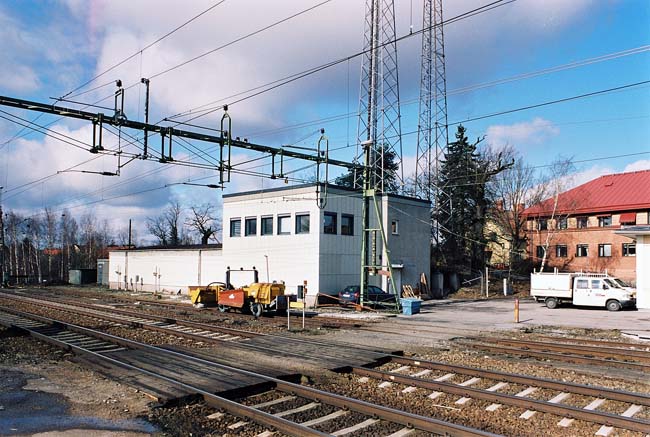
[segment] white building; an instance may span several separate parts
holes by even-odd
[[[123,288],[125,274],[129,280],[138,274],[145,290],[153,290],[153,279],[158,279],[158,290],[185,290],[192,285],[206,285],[212,281],[224,281],[227,266],[233,270],[258,268],[261,281],[284,281],[288,293],[295,293],[298,286],[307,281],[308,297],[318,293],[335,294],[346,286],[359,284],[362,222],[362,199],[359,193],[339,187],[328,186],[325,206],[321,210],[316,200],[315,185],[309,184],[225,195],[223,197],[223,249],[203,247],[186,249],[126,250],[111,252],[111,287],[116,288],[120,280]],[[399,291],[403,284],[417,285],[423,272],[429,278],[430,248],[429,204],[425,201],[394,195],[383,195],[379,201],[396,286]],[[388,278],[384,276],[371,276],[370,282],[390,291]],[[253,281],[250,272],[237,276],[233,275],[233,285],[242,285]],[[377,238],[377,257],[382,259],[386,257]],[[372,219],[370,228],[379,228]],[[370,218],[376,216],[372,204]],[[159,277],[152,276],[157,270]]]
[[[637,309],[650,309],[650,226],[646,225],[639,225],[635,226],[627,226],[615,232],[618,234],[626,236],[636,241],[636,249],[635,253],[636,259],[636,275]]]

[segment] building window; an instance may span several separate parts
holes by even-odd
[[[285,215],[281,216],[278,216],[278,235],[285,235],[290,234],[290,215]]]
[[[576,248],[576,257],[587,257],[588,255],[588,244],[578,244]]]
[[[341,219],[341,235],[353,235],[354,220],[353,215],[346,214],[342,214]]]
[[[601,227],[611,226],[612,222],[612,217],[610,216],[600,216],[602,217],[598,217],[598,226]]]
[[[577,228],[587,228],[588,226],[588,217],[577,217],[576,222],[577,220]]]
[[[538,230],[547,230],[548,228],[548,220],[546,219],[539,219],[537,223],[538,227]]]
[[[310,227],[309,222],[309,218],[310,220],[309,214],[296,214],[295,221],[296,226],[295,227],[295,233],[298,234],[304,234],[309,233]]]
[[[324,234],[337,234],[337,213],[331,212],[324,212]]]
[[[636,254],[636,244],[634,243],[623,243],[622,246],[622,252],[623,256],[635,256]]]
[[[241,235],[241,219],[231,219],[230,222],[230,237],[240,237]]]
[[[245,221],[245,236],[255,236],[257,233],[257,218],[253,217],[254,218],[246,218]]]
[[[568,255],[567,245],[557,245],[556,248],[556,257],[562,257],[560,258],[567,257]]]
[[[268,216],[266,217],[262,217],[261,220],[261,235],[273,235],[273,218],[272,216]]]
[[[599,244],[598,247],[598,256],[601,257],[611,257],[611,244]]]
[[[561,218],[557,219],[556,224],[557,222],[557,229],[563,230],[567,229],[568,225],[568,221],[566,217]]]
[[[537,246],[536,247],[536,256],[538,259],[542,259],[544,256],[544,247],[539,245]]]
[[[399,221],[397,220],[392,220],[391,223],[391,233],[394,235],[398,235],[399,233]]]

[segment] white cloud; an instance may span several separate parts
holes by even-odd
[[[36,90],[40,87],[40,82],[34,70],[24,65],[15,64],[11,65],[6,65],[0,64],[0,83],[4,83],[6,88],[11,91],[21,93],[28,93]]]
[[[495,147],[501,147],[507,145],[512,145],[520,150],[528,148],[529,146],[541,144],[551,136],[555,136],[559,134],[560,130],[549,121],[539,117],[535,117],[532,121],[516,123],[509,125],[494,125],[487,128],[486,135],[486,139],[489,144]]]
[[[37,28],[22,26],[0,10],[0,39],[7,51],[3,58],[33,71],[18,71],[20,78],[0,88],[26,92],[44,84],[43,99],[69,90],[135,52],[215,2],[211,1],[96,1],[66,0],[71,16],[63,19],[52,9],[52,21]],[[364,3],[338,0],[151,81],[152,121],[233,94],[358,51],[362,47]],[[486,70],[499,68],[504,59],[531,52],[547,38],[555,38],[558,31],[576,20],[591,3],[584,0],[521,1],[449,26],[446,32],[449,86],[483,81]],[[84,195],[77,203],[101,200],[91,207],[96,213],[119,220],[155,214],[175,195],[188,204],[219,197],[219,192],[200,187],[175,187],[135,196],[104,200],[115,196],[198,177],[207,172],[171,166],[156,174],[114,187],[130,178],[158,168],[158,164],[135,161],[124,168],[119,179],[76,173],[63,173],[14,199],[16,207],[38,207],[60,203]],[[259,1],[257,0],[228,1],[160,43],[94,82],[92,86],[120,78],[128,85],[269,24],[317,3],[294,0]],[[346,112],[349,98],[352,112],[356,106],[359,83],[359,62],[355,60],[230,107],[235,135],[279,127],[308,119]],[[7,187],[16,186],[94,157],[88,153],[47,139],[39,141],[22,141],[3,151],[3,158],[11,164]],[[489,141],[508,141],[518,146],[537,144],[558,132],[547,120],[538,119],[509,126],[493,126]],[[402,98],[418,96],[420,39],[414,36],[400,48]],[[282,182],[236,175],[227,192],[274,186]],[[127,91],[127,114],[130,119],[142,119],[143,90],[135,87]],[[466,0],[445,4],[446,19],[481,5],[478,0]],[[408,2],[396,2],[398,35],[407,34],[410,19]],[[114,157],[105,157],[82,167],[87,170],[114,171],[116,164]],[[56,129],[89,143],[90,127],[75,128],[58,125]],[[290,131],[269,141],[269,145],[281,145],[307,133]],[[79,98],[89,102],[113,93],[112,85]],[[403,163],[406,177],[414,166],[414,150],[405,149]],[[220,110],[211,116],[196,120],[198,124],[218,128]],[[415,31],[421,26],[421,12],[415,8]],[[515,42],[513,50],[503,51],[503,39]],[[175,156],[187,153],[176,143]],[[0,71],[9,71],[8,66],[0,58]],[[263,143],[267,138],[250,138]],[[158,137],[150,147],[157,147]]]
[[[624,168],[623,172],[629,172],[645,170],[650,170],[650,160],[639,160],[628,165]]]

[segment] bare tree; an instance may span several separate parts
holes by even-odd
[[[168,245],[168,230],[163,215],[151,218],[147,218],[146,226],[149,233],[158,239],[158,244],[164,246]]]
[[[577,199],[569,199],[560,209],[560,194],[567,190],[572,183],[572,179],[570,175],[574,170],[574,165],[571,158],[564,158],[560,157],[553,161],[548,171],[545,183],[547,197],[551,197],[550,214],[546,214],[547,223],[544,241],[542,245],[543,254],[540,266],[540,271],[543,271],[548,257],[548,250],[559,228],[558,223],[560,219],[567,220],[571,210],[575,210],[577,206]],[[540,234],[542,230],[539,224],[536,228],[536,232]]]
[[[115,243],[121,246],[128,246],[129,242],[130,242],[132,246],[139,246],[139,237],[137,229],[136,230],[134,226],[131,230],[131,235],[129,239],[129,229],[128,225],[118,229],[115,234]]]
[[[205,245],[208,244],[210,239],[215,240],[218,244],[218,234],[221,230],[221,223],[214,211],[214,206],[209,204],[205,204],[197,207],[191,207],[191,214],[185,223],[188,226],[199,234],[201,238],[201,244]]]
[[[505,170],[499,175],[491,180],[488,186],[489,196],[494,205],[488,212],[489,218],[502,232],[509,246],[508,255],[508,267],[511,271],[514,261],[526,250],[526,216],[522,213],[527,207],[541,202],[546,194],[546,184],[542,183],[535,169],[525,164],[521,155],[512,146],[506,146],[502,152],[507,159],[513,161],[513,166]]]
[[[182,208],[179,202],[173,202],[159,216],[147,218],[146,226],[149,233],[158,239],[158,243],[163,246],[170,245],[178,245],[182,243],[183,220],[181,220]]]
[[[172,245],[177,245],[181,243],[180,233],[180,227],[182,227],[182,221],[180,220],[182,212],[182,208],[179,202],[175,200],[175,202],[171,204],[163,214],[168,227],[169,233],[169,243]]]

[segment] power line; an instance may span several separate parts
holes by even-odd
[[[446,96],[451,96],[486,88],[557,72],[620,58],[626,56],[643,53],[650,50],[650,45],[646,45],[611,53],[538,70],[524,73],[492,81],[475,84],[448,91]],[[285,132],[285,131],[313,125],[337,121],[358,116],[357,112],[347,112],[349,113],[339,114],[294,124],[278,128],[250,133],[244,136],[250,137]],[[418,98],[404,100],[400,103],[400,107],[410,105],[418,102]]]
[[[522,111],[555,104],[563,103],[584,98],[596,96],[614,92],[628,90],[632,88],[650,83],[650,80],[627,84],[616,87],[605,89],[583,94],[535,104],[525,106],[479,116],[452,123],[449,123],[449,126],[457,125],[479,120]],[[330,148],[330,152],[344,149],[356,146],[356,142],[351,144],[334,148]],[[402,136],[417,134],[417,130],[402,133]]]
[[[620,86],[583,94],[545,102],[541,103],[493,113],[466,119],[458,122],[451,123],[448,125],[458,125],[464,123],[480,120],[493,117],[522,111],[526,110],[565,102],[585,98],[607,93],[618,91],[650,83],[650,80],[645,80]]]
[[[333,0],[325,0],[320,3],[289,16],[264,27],[249,33],[227,43],[215,48],[189,59],[169,68],[154,74],[149,78],[152,79],[182,67],[190,63],[237,43],[248,38],[263,32],[299,16],[311,11],[332,1]]]
[[[98,74],[61,97],[60,99],[64,99],[74,92],[79,90],[116,68],[140,54],[173,34],[184,27],[225,2],[225,0],[220,0],[211,6],[170,31],[136,52],[120,61],[102,72]]]
[[[363,50],[351,55],[316,66],[306,70],[286,76],[282,78],[236,94],[220,100],[221,101],[240,95],[255,91],[254,93],[240,98],[227,104],[232,105],[262,94],[288,84],[295,81],[361,56],[368,52],[368,50]],[[458,15],[438,24],[442,26],[453,23],[493,9],[499,7],[512,3],[517,0],[498,0]],[[385,42],[377,46],[381,47],[389,44],[393,44],[417,35],[429,29],[423,29],[419,30]],[[168,120],[189,114],[202,107],[211,105],[219,101],[215,101],[199,106],[167,118]],[[190,121],[209,114],[222,108],[220,104],[219,106],[202,110],[203,114],[193,117],[185,121]]]

